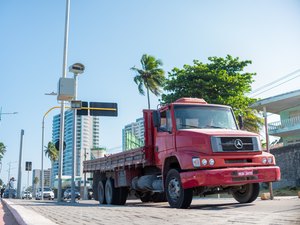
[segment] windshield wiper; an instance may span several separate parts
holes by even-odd
[[[216,126],[210,125],[206,125],[205,128],[211,128],[222,129],[226,129],[228,128]]]
[[[192,128],[202,128],[200,127],[191,125],[183,124],[179,124],[179,126],[184,127],[186,127],[189,128],[187,127]]]

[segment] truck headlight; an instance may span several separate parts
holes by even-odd
[[[197,157],[193,157],[192,160],[193,166],[196,167],[200,167],[200,159]]]
[[[271,164],[273,163],[273,158],[271,157],[269,158],[268,159],[268,163]]]
[[[262,161],[263,164],[266,164],[267,162],[267,158],[263,158]]]
[[[210,159],[209,161],[209,165],[212,166],[215,164],[215,160],[214,159]]]
[[[208,162],[206,159],[202,159],[201,162],[203,166],[206,166]]]

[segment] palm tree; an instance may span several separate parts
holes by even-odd
[[[1,141],[0,143],[0,161],[1,161],[3,157],[5,152],[6,152],[6,147]]]
[[[162,93],[161,88],[163,85],[165,80],[164,71],[160,66],[164,65],[163,64],[161,60],[157,59],[155,59],[155,57],[150,55],[144,54],[141,59],[140,61],[143,69],[139,69],[135,67],[135,66],[130,69],[135,72],[136,72],[136,76],[134,78],[134,82],[138,85],[138,89],[140,94],[145,95],[144,88],[145,87],[147,91],[148,105],[148,109],[150,109],[150,102],[149,91],[151,91],[154,95],[158,96]]]
[[[45,146],[45,155],[48,156],[48,157],[52,162],[58,160],[58,155],[59,157],[58,151],[55,146],[52,142],[48,142],[48,144],[49,145]]]
[[[39,180],[39,178],[38,177],[34,177],[34,182],[33,180],[34,185],[38,184]]]

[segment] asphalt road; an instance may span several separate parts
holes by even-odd
[[[32,218],[36,215],[41,215],[46,218],[54,224],[69,225],[80,225],[107,224],[112,225],[116,224],[125,225],[160,225],[205,224],[209,225],[222,224],[255,224],[262,225],[266,224],[279,225],[284,224],[288,225],[295,224],[300,225],[300,198],[296,197],[277,197],[273,200],[257,200],[250,204],[238,204],[235,200],[230,198],[222,199],[194,199],[190,209],[173,209],[168,206],[168,203],[142,203],[137,200],[128,200],[125,206],[116,206],[106,205],[100,206],[95,200],[82,200],[77,203],[61,202],[52,201],[20,200],[8,200],[7,203],[12,207],[17,207],[17,211],[22,214],[22,209],[26,209],[24,217]]]

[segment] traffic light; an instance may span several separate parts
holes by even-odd
[[[31,171],[32,169],[32,162],[26,161],[25,164],[25,171]]]
[[[77,109],[76,112],[77,110],[77,115],[82,115],[83,116],[88,115],[88,109]],[[88,107],[88,102],[81,102],[81,107]]]

